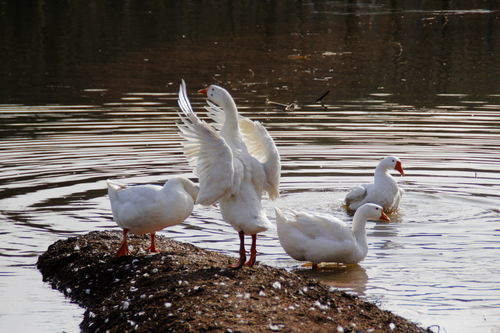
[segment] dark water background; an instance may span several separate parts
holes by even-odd
[[[172,173],[194,177],[184,158],[176,128],[176,95],[181,77],[186,80],[194,107],[200,111],[204,101],[195,91],[213,82],[230,89],[244,115],[263,122],[275,139],[282,156],[282,197],[276,205],[328,212],[350,222],[341,201],[351,186],[370,181],[378,159],[390,154],[401,157],[408,175],[397,180],[407,192],[393,224],[373,223],[368,225],[369,255],[360,265],[317,274],[302,271],[299,263],[285,255],[273,230],[260,237],[261,262],[311,274],[329,284],[360,295],[423,325],[440,325],[445,332],[483,331],[496,333],[500,328],[500,268],[497,263],[500,246],[500,63],[500,5],[494,1],[31,1],[0,1],[0,331],[77,332],[83,310],[43,283],[35,265],[37,256],[56,240],[94,230],[115,229],[105,189],[105,178],[120,179],[127,184],[162,183]],[[238,241],[234,231],[223,222],[216,208],[198,207],[186,223],[164,233],[177,239],[235,255]],[[290,113],[273,104],[266,104],[266,99],[287,104],[295,101],[300,108]],[[321,105],[313,101],[329,90]],[[269,215],[273,219],[273,204],[266,202]]]

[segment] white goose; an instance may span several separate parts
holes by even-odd
[[[323,262],[332,262],[349,264],[358,263],[366,257],[368,249],[365,226],[367,219],[391,221],[380,206],[373,204],[365,204],[354,213],[352,228],[340,220],[330,215],[304,212],[289,211],[291,216],[287,217],[280,209],[276,208],[276,217],[277,229],[280,242],[286,253],[296,260],[303,261],[309,261],[313,263],[313,268],[317,269],[317,264]]]
[[[403,176],[404,172],[400,158],[389,156],[380,161],[375,170],[374,183],[361,185],[355,187],[346,195],[345,202],[349,210],[355,211],[361,206],[366,203],[374,203],[383,207],[386,212],[391,212],[397,210],[404,191],[403,189],[399,188],[394,178],[389,174],[390,170],[396,169]]]
[[[199,119],[193,111],[187,96],[185,82],[182,81],[179,93],[179,105],[182,111],[181,118],[184,124],[179,126],[180,131],[185,140],[183,144],[185,155],[199,177],[200,188],[197,203],[209,205],[219,202],[222,215],[225,221],[231,224],[239,234],[240,241],[239,260],[234,267],[239,268],[244,265],[253,266],[256,259],[256,235],[272,226],[261,206],[262,192],[267,192],[272,200],[277,199],[280,176],[280,167],[279,154],[272,138],[261,124],[239,115],[234,100],[226,90],[214,84],[199,91],[207,96],[209,114],[215,122],[214,127]],[[245,264],[246,254],[244,243],[244,235],[252,235],[252,243],[249,260]]]
[[[129,255],[128,249],[127,236],[128,232],[136,234],[144,234],[149,233],[151,238],[151,245],[148,249],[152,252],[158,252],[155,245],[155,232],[170,226],[182,223],[192,212],[198,192],[198,186],[188,179],[181,177],[176,177],[168,180],[163,186],[153,185],[142,185],[127,187],[108,180],[108,193],[115,222],[123,229],[123,237],[121,245],[117,253],[118,256]]]

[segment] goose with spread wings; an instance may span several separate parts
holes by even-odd
[[[279,196],[280,168],[280,157],[274,141],[262,124],[240,115],[232,96],[223,87],[212,85],[199,91],[207,97],[208,113],[214,122],[210,124],[202,120],[194,113],[187,95],[185,81],[181,82],[178,101],[181,111],[182,124],[179,125],[180,134],[184,139],[183,145],[184,153],[199,178],[200,189],[196,202],[203,205],[211,205],[219,202],[222,216],[239,234],[240,241],[239,260],[234,267],[240,269],[243,265],[254,266],[256,259],[256,235],[272,227],[262,207],[261,202],[264,192],[268,193],[270,199],[274,200]],[[249,260],[247,262],[244,241],[245,235],[251,235],[252,241]]]

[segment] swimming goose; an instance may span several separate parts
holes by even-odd
[[[389,156],[380,161],[375,170],[374,183],[361,185],[355,187],[346,195],[345,202],[349,210],[355,211],[359,207],[366,203],[374,203],[383,207],[386,212],[392,212],[398,209],[401,198],[405,190],[399,188],[394,178],[388,173],[392,170],[397,170],[402,176],[404,173],[401,160],[398,158],[393,156]]]
[[[147,249],[153,253],[158,252],[155,243],[155,232],[170,226],[182,223],[192,212],[193,208],[198,192],[198,186],[188,179],[181,177],[168,179],[164,186],[152,185],[125,186],[108,180],[108,193],[115,222],[123,229],[123,236],[121,245],[117,253],[118,256],[129,255],[127,237],[128,232],[136,234],[150,234],[151,246]]]
[[[262,193],[267,192],[272,200],[277,199],[280,176],[279,153],[272,138],[262,124],[239,115],[236,105],[232,97],[224,88],[214,85],[199,91],[207,97],[209,115],[216,122],[211,125],[199,119],[193,111],[187,96],[185,82],[182,81],[179,92],[179,103],[182,113],[180,113],[183,124],[179,125],[180,133],[185,140],[183,144],[185,155],[199,177],[200,191],[196,202],[206,206],[219,202],[223,219],[227,222],[238,232],[240,241],[239,260],[233,268],[240,268],[244,265],[253,266],[256,260],[256,242],[257,234],[273,227],[261,206]],[[249,260],[247,262],[244,241],[244,235],[251,235],[252,241]]]
[[[360,207],[354,214],[352,228],[339,219],[327,214],[300,212],[288,209],[289,214],[284,214],[279,208],[275,208],[277,228],[279,240],[286,253],[296,260],[303,261],[309,261],[313,263],[313,268],[317,268],[317,263],[332,262],[349,264],[358,263],[366,257],[368,251],[368,247],[365,227],[367,219],[390,221],[381,206],[369,203]]]

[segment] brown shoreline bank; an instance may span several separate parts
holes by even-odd
[[[91,233],[58,241],[52,245],[39,258],[37,266],[42,273],[44,280],[86,309],[80,328],[84,332],[270,332],[276,331],[283,332],[430,332],[403,318],[354,296],[338,291],[333,291],[316,281],[279,269],[260,264],[253,267],[234,270],[227,267],[236,259],[231,257],[159,236],[156,242],[162,253],[151,255],[142,253],[149,241],[147,237],[130,236],[133,256],[116,257],[115,252],[120,242],[120,232],[91,232]]]

